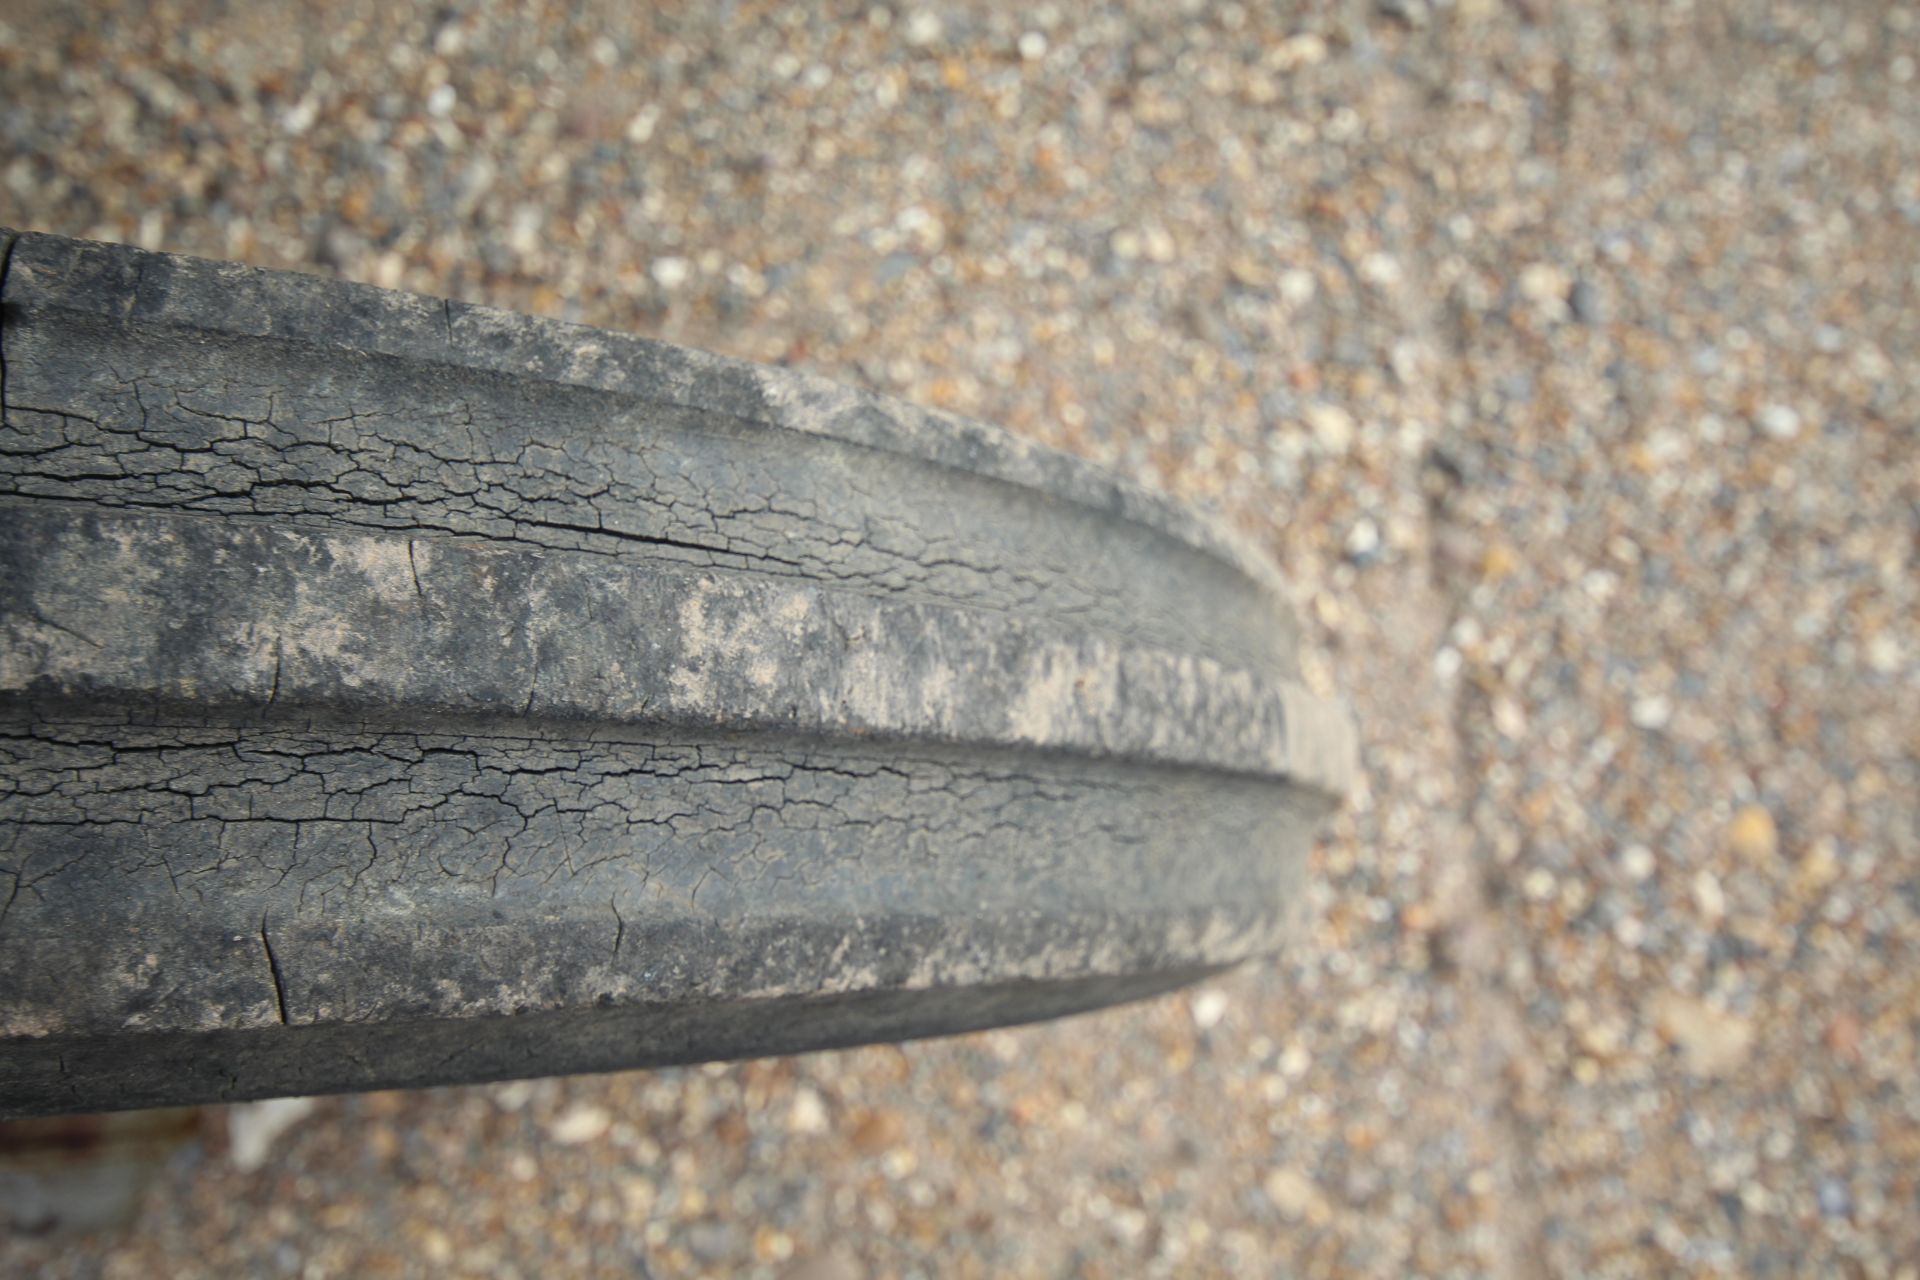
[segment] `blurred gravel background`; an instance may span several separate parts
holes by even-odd
[[[0,3],[0,222],[351,278],[565,317],[815,371],[1000,423],[1217,507],[1287,567],[1317,649],[1308,674],[1352,694],[1365,731],[1366,787],[1321,847],[1307,930],[1288,956],[1187,995],[1035,1029],[738,1066],[326,1100],[247,1174],[215,1142],[180,1153],[123,1234],[0,1245],[6,1275],[932,1276],[1579,1275],[1920,1276],[1920,302],[1920,14],[1911,4],[1523,1],[917,7],[617,4],[31,6]]]

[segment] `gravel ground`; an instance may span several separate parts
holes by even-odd
[[[246,1174],[213,1143],[182,1151],[124,1234],[0,1245],[0,1270],[19,1275],[1394,1275],[1920,1275],[1920,587],[1920,90],[1914,5],[1391,0],[1377,4],[696,7],[684,16],[618,4],[228,6],[197,2],[38,12],[1,5],[0,222],[371,281],[581,320],[821,373],[997,422],[1215,506],[1285,564],[1315,643],[1308,676],[1350,692],[1364,727],[1367,783],[1318,851],[1308,926],[1289,955],[1186,995],[1034,1029],[734,1066],[326,1100]]]

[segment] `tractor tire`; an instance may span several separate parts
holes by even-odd
[[[483,1080],[778,1054],[1025,1022],[1162,992],[1276,948],[1296,914],[1314,829],[1346,787],[1356,748],[1344,710],[1302,687],[1292,619],[1270,565],[1185,509],[1081,462],[982,426],[801,375],[585,328],[344,283],[43,235],[3,233],[0,464],[0,1115],[88,1111]]]

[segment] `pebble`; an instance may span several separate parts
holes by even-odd
[[[874,1110],[866,1113],[852,1128],[849,1140],[853,1149],[863,1154],[872,1155],[883,1153],[897,1146],[905,1139],[906,1126],[898,1114],[890,1110]]]
[[[1194,997],[1191,1006],[1191,1015],[1196,1026],[1203,1031],[1212,1029],[1220,1023],[1228,1011],[1230,1001],[1225,993],[1215,988],[1207,988]]]
[[[803,1086],[796,1090],[788,1112],[787,1127],[789,1133],[800,1135],[812,1135],[826,1132],[829,1126],[829,1116],[824,1102],[817,1090]]]
[[[724,1219],[703,1219],[692,1224],[685,1232],[686,1245],[696,1259],[708,1264],[714,1264],[741,1255],[744,1232],[738,1224]]]
[[[1559,267],[1548,263],[1533,263],[1522,269],[1519,278],[1519,292],[1544,316],[1551,319],[1560,319],[1569,314],[1568,297],[1573,285],[1567,273]]]
[[[1281,69],[1312,68],[1328,60],[1329,48],[1324,38],[1317,34],[1307,32],[1292,36],[1282,41],[1271,56],[1273,64]]]
[[[1755,863],[1769,863],[1778,853],[1778,836],[1776,824],[1770,811],[1760,805],[1745,805],[1737,811],[1727,829],[1727,840],[1731,849],[1742,858]]]
[[[1412,28],[1421,28],[1427,25],[1430,15],[1429,7],[1425,0],[1376,0],[1376,8],[1382,15],[1399,21]]]
[[[1657,863],[1653,851],[1645,844],[1632,844],[1621,852],[1621,867],[1629,878],[1635,881],[1644,881],[1654,873]]]
[[[1660,1033],[1680,1050],[1687,1070],[1694,1075],[1705,1077],[1724,1077],[1741,1067],[1746,1061],[1754,1042],[1754,1029],[1750,1021],[1713,1007],[1698,999],[1674,992],[1663,992],[1654,999],[1654,1016]]]
[[[1605,323],[1608,315],[1604,298],[1599,288],[1590,281],[1582,279],[1575,282],[1567,296],[1567,302],[1571,315],[1583,324],[1596,325]]]
[[[1785,404],[1774,403],[1763,406],[1756,420],[1758,426],[1765,435],[1776,440],[1789,440],[1798,435],[1801,428],[1801,418],[1797,411]]]
[[[905,40],[909,45],[922,48],[938,42],[944,33],[944,25],[939,15],[929,10],[915,10],[907,20],[904,31]]]
[[[1326,453],[1342,456],[1352,448],[1356,430],[1353,417],[1347,410],[1337,405],[1317,402],[1308,406],[1305,412],[1306,421],[1312,432],[1315,440]]]
[[[280,1139],[313,1112],[316,1103],[312,1098],[296,1097],[264,1100],[233,1105],[226,1110],[229,1151],[228,1158],[235,1170],[250,1175],[264,1167]]]
[[[662,288],[670,290],[677,289],[686,282],[691,273],[691,265],[687,259],[677,256],[667,256],[655,260],[650,266],[649,271],[653,278]]]
[[[1363,564],[1373,560],[1381,548],[1381,538],[1378,525],[1370,518],[1363,516],[1356,520],[1350,528],[1344,542],[1344,550],[1349,559]]]
[[[1727,909],[1726,897],[1719,880],[1709,869],[1703,867],[1696,871],[1692,883],[1692,896],[1697,909],[1702,917],[1709,923],[1716,923],[1725,917]]]
[[[565,1109],[549,1126],[549,1135],[557,1144],[572,1146],[595,1142],[604,1136],[612,1123],[612,1116],[605,1108],[588,1103],[576,1103]]]
[[[1673,707],[1670,699],[1663,695],[1655,694],[1636,698],[1631,705],[1630,720],[1637,728],[1652,731],[1665,729],[1671,720]]]
[[[1313,1181],[1300,1171],[1288,1168],[1270,1170],[1263,1180],[1262,1187],[1268,1199],[1286,1220],[1296,1222],[1304,1219],[1320,1200],[1320,1194]]]

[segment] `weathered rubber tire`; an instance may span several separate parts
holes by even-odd
[[[4,423],[0,443],[0,1113],[106,1109],[686,1062],[912,1037],[1044,1017],[1162,991],[1276,945],[1316,822],[1342,789],[1354,748],[1344,715],[1297,684],[1294,629],[1266,564],[1180,508],[1076,461],[983,427],[804,377],[602,332],[380,290],[46,236],[8,234],[4,286]]]

